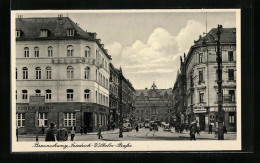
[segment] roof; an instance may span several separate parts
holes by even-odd
[[[16,18],[16,30],[19,30],[23,32],[21,32],[21,36],[20,38],[16,38],[17,41],[28,40],[40,40],[61,39],[83,39],[93,41],[95,41],[109,59],[111,59],[111,57],[103,47],[101,46],[100,39],[96,39],[96,33],[87,32],[80,28],[77,23],[73,22],[69,17],[49,17],[47,18]],[[48,30],[49,34],[48,33],[48,37],[40,37],[40,34],[41,30]],[[73,36],[67,36],[67,30],[70,29],[74,29],[75,31],[75,35]]]

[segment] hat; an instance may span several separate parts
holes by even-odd
[[[54,121],[53,123],[52,121],[50,124],[51,127],[54,127],[55,125]]]

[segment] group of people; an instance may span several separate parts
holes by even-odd
[[[87,133],[88,132],[92,131],[92,125],[90,124],[88,128],[85,124],[84,128],[82,125],[80,128],[80,132],[82,136],[84,132],[85,136]]]
[[[68,133],[67,129],[62,126],[64,125],[60,125],[60,127],[56,132],[55,126],[55,124],[53,123],[51,123],[49,128],[48,129],[46,133],[45,141],[55,141],[55,133],[56,133],[56,137],[57,141],[67,141],[68,139]],[[76,131],[76,127],[74,126],[73,125],[70,129],[71,135],[71,141],[74,141],[74,139]],[[42,129],[42,133],[44,130],[46,129]]]

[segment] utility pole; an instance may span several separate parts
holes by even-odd
[[[220,49],[220,38],[222,27],[222,25],[218,25],[217,36],[218,36],[217,45],[217,58],[216,58],[218,66],[218,82],[217,80],[218,88],[218,121],[218,140],[224,140],[223,124],[224,118],[224,111],[222,105],[223,101],[222,94],[222,55]]]
[[[122,70],[120,66],[119,75],[119,87],[118,85],[119,89],[119,111],[120,115],[119,120],[119,138],[123,137],[123,123],[122,108]]]

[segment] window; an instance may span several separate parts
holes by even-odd
[[[51,97],[52,99],[51,94],[51,90],[46,90],[46,102],[51,102]]]
[[[28,97],[28,93],[27,90],[22,90],[22,99],[26,99],[27,101]]]
[[[90,59],[90,47],[86,46],[85,51],[85,57],[89,57]]]
[[[75,32],[75,30],[73,29],[68,29],[67,32],[67,36],[74,36]]]
[[[199,56],[199,63],[202,63],[203,53],[200,53]]]
[[[51,67],[47,67],[46,70],[46,76],[47,74],[46,78],[48,79],[51,79],[51,71],[52,71]]]
[[[235,113],[233,112],[229,112],[229,123],[231,124],[235,124]]]
[[[53,55],[53,49],[50,45],[48,48],[48,57],[52,57]]]
[[[96,81],[98,81],[97,78],[98,78],[97,74],[98,74],[96,69]]]
[[[47,29],[43,29],[42,31],[41,29],[40,37],[48,37],[48,30]]]
[[[200,85],[203,81],[204,83],[203,78],[203,71],[199,71],[199,83]]]
[[[98,99],[97,90],[96,93],[96,103],[98,103]]]
[[[35,47],[34,50],[35,57],[39,57],[39,48],[37,47]]]
[[[16,69],[16,80],[17,78],[18,74],[17,71],[17,67]]]
[[[198,102],[203,103],[204,101],[204,93],[199,92],[199,99],[200,101]]]
[[[235,90],[229,90],[230,102],[235,102]]]
[[[228,80],[234,80],[234,70],[232,69],[228,69]]]
[[[76,126],[76,113],[64,113],[64,126],[68,127],[71,126]]]
[[[35,90],[36,94],[36,96],[41,96],[41,90]]]
[[[36,79],[41,79],[41,68],[40,67],[36,67]]]
[[[29,57],[29,49],[30,48],[26,47],[24,49],[24,57]]]
[[[87,100],[90,98],[90,90],[86,89],[85,91],[84,89],[84,99]]]
[[[192,75],[190,75],[190,87],[193,87],[194,86],[193,79]]]
[[[84,73],[84,79],[89,79],[90,73],[90,67],[86,67]]]
[[[67,78],[69,79],[73,79],[74,70],[72,66],[68,66],[67,69]]]
[[[233,51],[228,51],[228,61],[232,62],[233,60],[234,62],[233,57]]]
[[[67,45],[67,57],[72,57],[73,55],[74,49],[73,51],[73,46],[69,45],[68,47]]]
[[[18,39],[21,35],[21,34],[20,30],[16,30],[16,36]]]
[[[38,126],[42,126],[47,127],[47,113],[39,113],[38,116]]]
[[[73,90],[72,89],[68,89],[67,92],[67,100],[68,102],[73,101]]]
[[[25,113],[16,113],[16,126],[19,127],[25,127]]]

